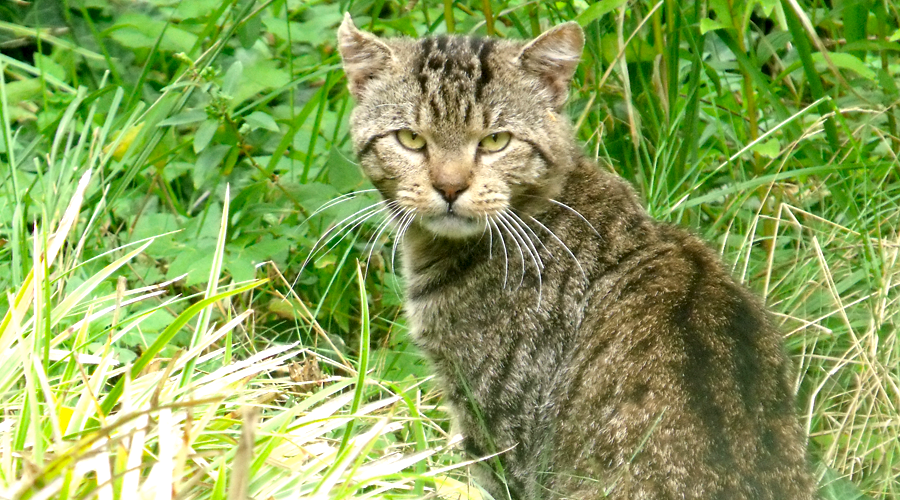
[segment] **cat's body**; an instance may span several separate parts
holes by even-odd
[[[360,103],[353,115],[354,141],[365,171],[391,204],[401,225],[408,314],[415,340],[430,357],[442,381],[467,451],[475,457],[497,453],[506,485],[493,473],[482,479],[495,498],[534,499],[811,499],[813,488],[795,415],[787,361],[762,306],[724,271],[714,253],[687,232],[650,220],[627,183],[582,158],[565,118],[558,113],[582,46],[581,29],[565,24],[529,44],[462,38],[383,41],[357,30],[347,18],[338,37],[351,88]]]

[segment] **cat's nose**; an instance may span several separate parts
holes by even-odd
[[[434,188],[438,191],[447,203],[451,204],[468,188],[468,184],[463,182],[464,183],[440,184],[434,183]]]
[[[458,165],[446,165],[441,168],[432,171],[431,181],[433,186],[444,199],[448,203],[453,203],[469,186],[469,169]]]

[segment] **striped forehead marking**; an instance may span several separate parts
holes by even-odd
[[[420,51],[414,63],[414,75],[422,92],[427,94],[430,81],[435,81],[435,87],[442,88],[447,82],[457,88],[471,88],[476,100],[482,97],[484,89],[492,79],[492,73],[488,61],[495,44],[493,39],[470,37],[457,37],[442,35],[442,36],[423,38],[419,43]]]

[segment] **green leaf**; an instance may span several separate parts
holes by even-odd
[[[222,92],[233,97],[238,90],[243,74],[243,65],[241,61],[235,61],[228,69],[224,77],[222,85]]]
[[[260,128],[274,132],[279,132],[280,130],[277,123],[275,121],[270,115],[260,111],[254,111],[243,120],[254,129]]]
[[[219,172],[218,167],[224,159],[230,150],[232,146],[224,144],[217,144],[208,147],[201,153],[196,162],[196,166],[191,172],[191,176],[195,187],[199,188],[203,186]]]
[[[250,63],[243,69],[239,84],[230,92],[226,92],[233,97],[232,105],[235,106],[247,99],[266,89],[277,88],[287,85],[290,80],[290,76],[287,71],[281,68],[279,61],[270,59],[259,59]]]
[[[584,27],[595,20],[608,13],[620,7],[625,4],[627,0],[603,0],[590,6],[577,16],[576,16],[575,20],[580,26]]]
[[[16,109],[15,103],[19,103],[33,99],[39,96],[41,92],[41,81],[37,78],[32,78],[19,81],[10,82],[6,84],[7,101],[11,104],[9,109]]]
[[[853,71],[859,75],[869,80],[876,81],[876,75],[873,69],[869,68],[865,63],[855,56],[848,53],[830,52],[829,57],[831,61],[836,67]],[[812,54],[813,61],[817,64],[826,64],[823,54],[820,51]]]
[[[308,183],[306,184],[290,184],[285,187],[294,198],[298,200],[302,207],[310,213],[312,213],[342,193],[330,185],[321,183]]]
[[[197,42],[197,36],[165,21],[142,14],[134,13],[127,13],[119,17],[115,25],[103,33],[126,47],[134,49],[151,49],[160,37],[159,49],[166,52],[189,52]]]
[[[193,148],[196,154],[202,152],[207,146],[212,139],[219,126],[218,120],[208,119],[199,126],[193,138]]]
[[[194,109],[182,112],[177,115],[173,116],[161,121],[157,126],[161,127],[181,125],[199,122],[207,119],[207,111]]]
[[[755,144],[751,149],[756,152],[765,157],[770,158],[776,158],[780,151],[780,143],[777,138],[773,138],[767,141]]]
[[[169,264],[166,275],[166,279],[172,279],[183,274],[189,274],[185,279],[185,286],[191,286],[203,283],[207,280],[207,276],[203,273],[208,270],[212,263],[215,246],[213,241],[206,240],[201,243],[193,243],[183,248]]]
[[[52,59],[39,53],[35,53],[34,58],[35,66],[40,69],[43,74],[48,74],[64,81],[66,77],[66,72],[62,66]]]
[[[345,192],[358,189],[363,185],[365,179],[359,167],[338,150],[332,147],[326,165],[328,172],[328,179],[331,185],[341,192]]]
[[[707,18],[703,18],[700,22],[700,30],[701,34],[705,34],[711,31],[714,31],[719,29],[728,28],[729,26],[725,24],[720,21]]]

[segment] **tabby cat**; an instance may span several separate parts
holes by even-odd
[[[434,364],[467,452],[476,458],[496,454],[479,481],[497,499],[812,499],[814,482],[805,463],[804,439],[795,416],[789,363],[762,304],[727,274],[714,252],[688,232],[650,219],[629,184],[584,158],[562,109],[584,45],[583,32],[575,22],[559,25],[529,43],[459,36],[383,39],[357,29],[347,15],[337,34],[350,91],[358,102],[351,119],[353,144],[362,166],[398,223],[406,288],[406,310],[414,339]]]

